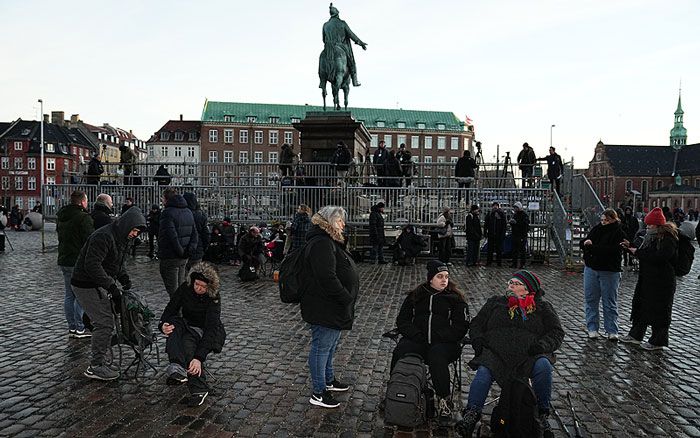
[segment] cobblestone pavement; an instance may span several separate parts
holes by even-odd
[[[150,372],[138,382],[131,377],[108,383],[92,382],[82,376],[89,358],[89,340],[68,339],[63,313],[63,283],[56,264],[55,233],[47,229],[48,252],[42,254],[39,233],[8,233],[16,250],[0,255],[0,294],[4,302],[0,309],[0,436],[254,436],[392,436],[396,431],[385,427],[378,406],[385,390],[392,343],[381,339],[381,333],[392,328],[403,294],[424,278],[424,266],[406,267],[361,265],[362,284],[354,330],[343,334],[335,363],[339,376],[353,387],[341,396],[341,409],[325,410],[308,405],[310,382],[306,365],[309,335],[296,306],[279,302],[276,286],[270,279],[243,285],[237,280],[235,267],[223,267],[223,316],[229,335],[224,351],[208,360],[213,391],[202,407],[188,408],[180,404],[187,390],[165,386],[163,371],[164,341],[160,338],[161,366],[158,373]],[[549,298],[558,310],[567,333],[555,367],[553,403],[571,429],[573,423],[564,398],[570,390],[587,436],[700,436],[700,360],[695,335],[700,332],[698,262],[692,273],[678,282],[669,351],[649,353],[635,347],[585,338],[582,305],[582,275],[542,266],[530,267],[541,277]],[[467,270],[458,263],[452,274],[467,292],[472,316],[491,294],[500,292],[511,270],[504,268],[479,268]],[[158,315],[163,310],[166,296],[156,264],[140,253],[128,262],[133,280]],[[625,272],[619,300],[623,333],[629,326],[630,303],[636,276]],[[395,436],[452,436],[453,430],[427,429],[416,431],[397,431]],[[472,374],[465,370],[464,398]],[[465,364],[472,355],[468,347],[463,356]]]

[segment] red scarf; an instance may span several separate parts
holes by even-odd
[[[524,321],[527,319],[527,314],[534,312],[536,307],[535,302],[535,298],[534,294],[529,294],[523,298],[519,298],[513,295],[508,296],[508,300],[509,314],[511,319],[513,319],[515,312],[516,308],[520,307],[520,312]]]

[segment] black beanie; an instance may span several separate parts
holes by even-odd
[[[434,276],[441,272],[448,271],[448,266],[443,262],[439,260],[430,260],[427,264],[427,281],[430,282]]]

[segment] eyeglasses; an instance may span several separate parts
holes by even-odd
[[[523,286],[523,283],[519,281],[515,280],[509,280],[508,283],[508,285],[517,286]]]

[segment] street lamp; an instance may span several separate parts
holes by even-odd
[[[550,148],[553,147],[552,136],[552,134],[553,128],[557,125],[553,124],[552,124],[550,128]]]
[[[44,126],[43,122],[44,118],[43,113],[44,115],[43,108],[43,99],[37,99],[40,104],[40,164],[41,168],[40,175],[40,182],[39,186],[40,194],[44,183]]]

